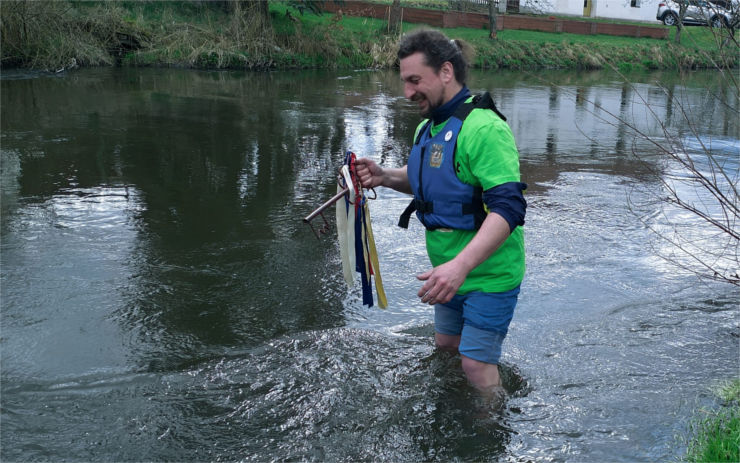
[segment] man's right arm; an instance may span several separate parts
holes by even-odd
[[[364,188],[373,188],[377,186],[382,186],[390,188],[403,193],[412,194],[410,184],[408,180],[407,167],[397,168],[382,168],[375,162],[367,158],[360,158],[356,160],[357,174],[361,183]]]

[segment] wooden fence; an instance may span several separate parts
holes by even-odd
[[[658,39],[666,39],[669,34],[669,28],[626,24],[615,24],[582,20],[557,18],[550,16],[537,16],[513,14],[497,15],[497,30],[509,29],[530,30],[549,32],[563,32],[588,35],[597,34],[634,37],[646,37]],[[433,27],[444,28],[464,27],[473,28],[488,28],[488,15],[483,13],[452,11],[432,10],[413,8],[402,8],[402,18],[405,22],[426,24]],[[342,6],[332,2],[325,2],[324,9],[329,12],[335,13],[340,10],[345,14],[352,16],[372,17],[381,19],[389,17],[390,6],[359,1],[346,1]]]

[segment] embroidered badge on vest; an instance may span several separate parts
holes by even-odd
[[[431,151],[429,163],[430,167],[437,168],[441,166],[443,158],[444,149],[444,145],[435,143],[431,145]]]

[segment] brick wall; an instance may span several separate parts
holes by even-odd
[[[446,12],[442,15],[444,28],[464,27],[469,28],[481,29],[485,27],[487,29],[489,24],[487,15],[458,12]]]
[[[669,28],[619,24],[599,23],[580,20],[572,20],[539,16],[509,14],[497,16],[497,30],[511,29],[530,30],[549,32],[564,32],[587,35],[596,34],[637,37],[647,37],[659,39],[666,39],[669,34]],[[464,27],[473,28],[486,28],[488,24],[488,14],[470,13],[452,11],[430,10],[411,8],[403,8],[402,18],[405,22],[426,24],[433,27],[444,28]],[[390,6],[368,3],[360,1],[346,1],[343,6],[338,5],[333,2],[324,2],[324,10],[333,14],[340,10],[343,14],[383,19],[389,16]]]
[[[559,21],[552,21],[531,16],[517,15],[500,15],[497,22],[499,30],[507,29],[526,30],[531,30],[547,32],[560,32],[559,27]]]
[[[592,23],[584,21],[568,21],[562,24],[562,32],[586,35],[594,34],[596,29],[595,24],[597,23]]]

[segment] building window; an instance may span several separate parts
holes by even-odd
[[[631,0],[630,4],[632,8],[633,7],[639,8],[640,6],[640,0]]]

